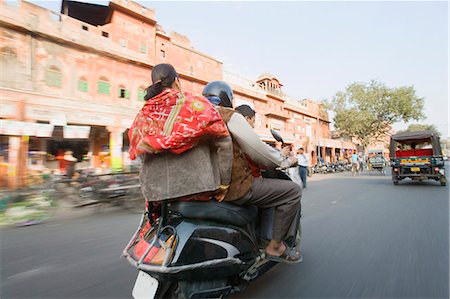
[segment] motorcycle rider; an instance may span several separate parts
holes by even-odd
[[[232,141],[227,128],[220,115],[206,98],[182,91],[178,75],[171,64],[160,64],[153,67],[151,75],[153,84],[148,88],[145,98],[146,102],[137,115],[128,133],[130,141],[130,158],[133,160],[140,156],[143,162],[140,174],[140,179],[142,191],[147,201],[161,201],[171,199],[191,199],[186,197],[210,193],[219,199],[224,197],[231,178],[232,148]]]
[[[253,205],[263,208],[275,207],[274,222],[272,229],[272,237],[265,249],[267,260],[289,263],[296,263],[302,260],[300,253],[285,244],[284,240],[295,236],[300,219],[300,213],[302,190],[298,185],[289,180],[271,179],[253,176],[246,155],[253,161],[263,167],[281,167],[286,168],[297,163],[297,157],[289,155],[290,149],[286,147],[279,151],[262,142],[259,137],[241,114],[235,112],[232,108],[233,93],[231,87],[223,81],[213,81],[206,85],[202,94],[209,99],[216,107],[226,124],[233,140],[233,158],[231,178],[231,182],[224,200],[240,205]]]

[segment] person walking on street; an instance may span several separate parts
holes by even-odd
[[[359,167],[359,157],[355,150],[352,155],[351,157],[352,167],[352,176],[354,176],[358,173]]]
[[[359,155],[359,174],[361,174],[364,169],[364,160],[362,156],[361,155],[360,153]]]
[[[298,161],[299,174],[302,181],[303,187],[304,188],[306,188],[307,184],[307,171],[309,164],[308,158],[304,151],[303,147],[299,147],[298,149],[298,153],[297,157]]]

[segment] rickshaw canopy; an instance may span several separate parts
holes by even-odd
[[[418,131],[416,132],[402,132],[391,136],[390,147],[390,157],[395,158],[396,143],[405,144],[417,143],[417,144],[425,142],[430,142],[433,148],[433,156],[442,156],[442,153],[440,144],[439,137],[431,131]]]

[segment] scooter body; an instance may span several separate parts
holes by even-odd
[[[260,211],[254,206],[238,206],[230,203],[210,201],[208,202],[177,202],[162,204],[161,215],[153,227],[144,234],[140,233],[145,223],[145,216],[142,220],[140,227],[124,251],[124,256],[135,266],[140,270],[133,292],[134,298],[221,298],[242,290],[251,281],[255,279],[277,264],[264,258],[265,240],[270,239],[273,216],[273,210]],[[290,180],[288,173],[278,171],[266,173],[265,177],[282,177]],[[289,246],[294,246],[300,242],[301,230],[299,222],[299,232],[297,238],[286,240]],[[263,217],[265,225],[259,225]]]

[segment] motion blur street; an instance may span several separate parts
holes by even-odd
[[[297,265],[278,265],[249,285],[247,289],[233,297],[242,298],[310,298],[314,297],[335,298],[449,298],[449,214],[448,187],[443,187],[433,181],[418,182],[404,181],[394,187],[389,176],[366,172],[353,178],[350,172],[312,176],[303,197],[303,262]],[[119,256],[137,226],[140,216],[121,209],[87,207],[76,215],[65,214],[39,225],[19,228],[5,228],[1,230],[2,298],[131,298],[131,292],[137,273],[131,265]]]

